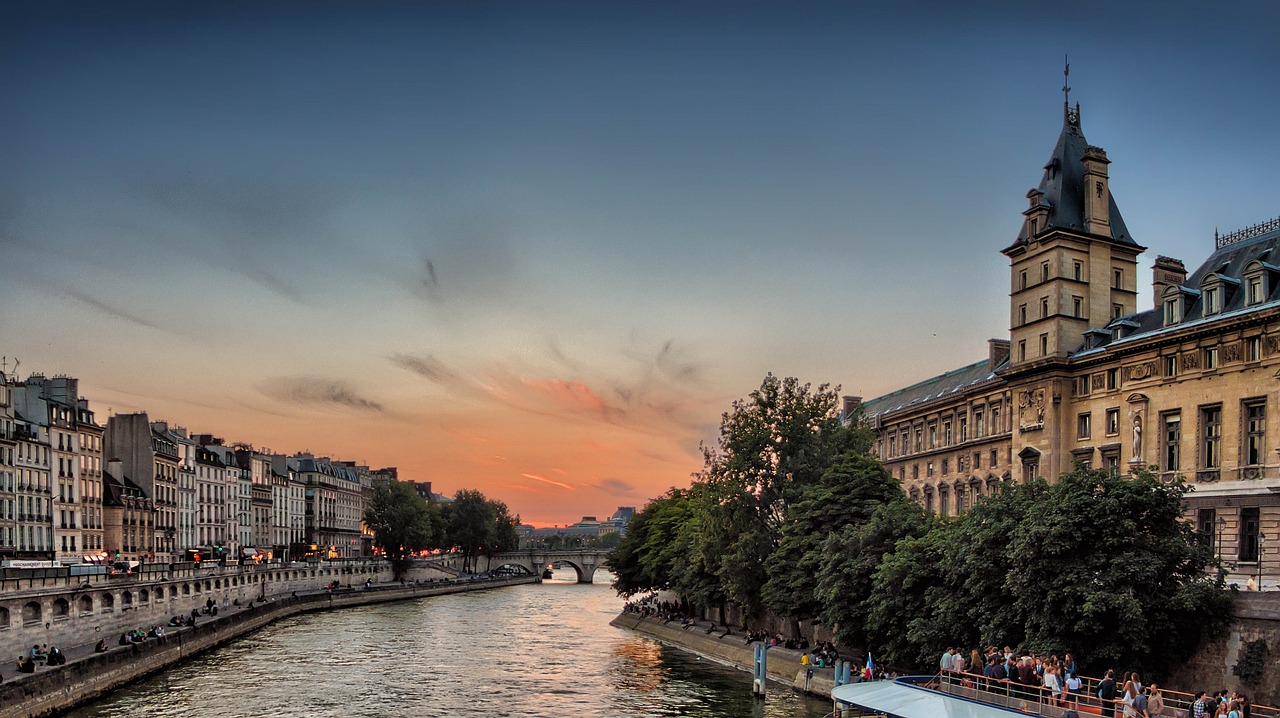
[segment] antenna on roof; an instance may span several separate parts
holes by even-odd
[[[1064,85],[1062,89],[1064,93],[1064,104],[1069,105],[1069,93],[1071,89],[1068,84],[1069,80],[1069,65],[1068,56],[1064,54]]]

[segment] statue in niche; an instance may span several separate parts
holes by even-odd
[[[1133,417],[1133,453],[1132,460],[1139,461],[1142,457],[1142,434],[1143,432],[1141,412],[1134,412]]]

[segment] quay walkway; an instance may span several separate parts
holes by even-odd
[[[464,578],[407,582],[390,582],[325,589],[315,589],[274,596],[224,610],[220,604],[217,616],[198,616],[195,627],[175,627],[165,624],[165,641],[149,638],[140,643],[118,645],[119,635],[105,636],[107,652],[95,653],[95,642],[58,646],[66,656],[66,664],[50,667],[39,665],[33,674],[16,673],[16,659],[7,659],[0,688],[0,718],[33,718],[58,714],[152,673],[156,673],[203,652],[253,632],[277,620],[302,613],[537,582],[539,577],[505,577],[484,579]],[[153,626],[142,625],[144,632]]]

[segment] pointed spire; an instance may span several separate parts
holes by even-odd
[[[1064,54],[1064,85],[1062,89],[1064,93],[1064,106],[1069,106],[1069,93],[1071,89],[1069,86],[1069,65],[1068,56]]]

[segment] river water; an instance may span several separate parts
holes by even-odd
[[[540,585],[527,585],[311,614],[285,619],[247,637],[115,693],[68,715],[78,718],[277,717],[317,718],[455,716],[636,717],[696,716],[700,718],[820,718],[830,710],[830,703],[774,685],[763,703],[750,696],[751,674],[716,664],[609,625],[623,604],[606,584],[578,585],[557,575]]]

